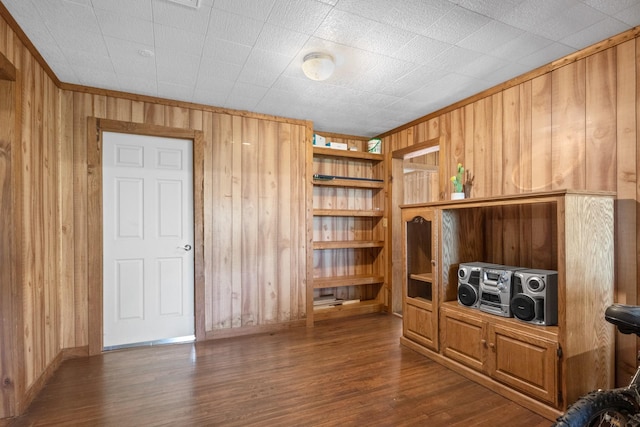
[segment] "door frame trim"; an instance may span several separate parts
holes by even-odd
[[[89,117],[87,128],[87,235],[91,242],[88,246],[87,260],[88,264],[88,342],[89,356],[103,353],[103,234],[102,153],[102,132],[113,132],[174,138],[189,139],[193,141],[193,192],[194,214],[194,298],[195,332],[196,341],[205,340],[204,290],[205,292],[204,262],[204,136],[202,131],[145,124]]]

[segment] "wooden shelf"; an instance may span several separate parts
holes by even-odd
[[[385,281],[386,220],[384,210],[386,181],[385,155],[362,151],[353,151],[314,146],[307,162],[307,172],[308,204],[313,227],[309,227],[307,235],[312,244],[306,246],[308,258],[315,260],[307,265],[307,325],[312,326],[314,321],[337,317],[342,317],[384,311],[389,291]],[[356,299],[363,297],[367,300],[331,307],[314,307],[312,302],[324,292],[331,292],[337,296],[358,295]],[[336,141],[361,148],[366,145],[366,138],[339,136]],[[331,256],[342,250],[354,256]],[[343,234],[348,230],[352,230],[350,235]]]
[[[317,179],[312,180],[315,186],[324,186],[343,187],[352,188],[375,189],[380,189],[384,188],[384,182],[377,181],[373,181],[350,179],[344,179],[336,178],[331,180]]]
[[[376,313],[382,311],[383,307],[377,300],[368,300],[357,303],[320,308],[316,306],[314,309],[314,320],[324,320],[334,318],[344,317],[362,314]]]
[[[415,274],[411,274],[408,276],[412,279],[424,282],[433,283],[433,274],[431,273],[419,273]]]
[[[313,243],[313,249],[319,249],[317,250],[328,249],[348,249],[371,248],[380,248],[384,247],[384,241],[317,241]]]
[[[360,160],[367,160],[376,161],[380,162],[384,160],[384,156],[381,154],[377,154],[359,151],[339,150],[338,149],[324,148],[317,146],[313,146],[313,152],[314,156],[326,156],[335,157],[350,158]]]
[[[565,189],[543,192],[522,193],[479,198],[471,198],[456,200],[447,200],[423,203],[400,205],[401,208],[422,207],[432,207],[449,210],[491,206],[521,205],[557,202],[564,200],[565,196],[569,195],[601,197],[614,197],[616,192],[600,191],[566,190]]]
[[[384,276],[370,275],[355,275],[351,276],[338,276],[315,278],[313,280],[314,289],[321,289],[346,286],[359,286],[383,283],[384,281]]]
[[[334,216],[357,217],[382,217],[385,213],[381,210],[353,210],[331,209],[313,209],[313,216]]]
[[[433,308],[433,301],[425,298],[419,297],[408,297],[407,295],[406,299],[406,303],[412,305],[425,309],[432,310]]]

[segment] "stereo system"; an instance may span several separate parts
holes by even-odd
[[[483,269],[494,267],[497,265],[480,262],[472,262],[470,263],[459,264],[458,273],[458,301],[461,305],[474,308],[478,308],[480,303],[480,282]]]
[[[558,301],[557,292],[557,272],[549,270],[539,270],[530,269],[515,272],[514,289],[515,294],[510,303],[512,314],[517,318],[526,322],[542,325],[553,325],[557,324]]]
[[[482,278],[480,282],[480,299],[479,310],[500,316],[507,317],[512,317],[510,306],[511,298],[513,294],[513,273],[523,268],[510,266],[497,266],[483,269]]]
[[[549,270],[530,269],[522,267],[508,266],[480,262],[460,263],[458,270],[458,304],[503,317],[514,317],[519,320],[538,325],[557,325],[557,272]]]

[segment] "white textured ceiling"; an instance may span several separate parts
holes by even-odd
[[[161,0],[1,0],[62,82],[314,121],[315,129],[370,137],[382,133],[611,36],[640,24],[640,0],[201,0],[198,9]],[[324,83],[307,80],[299,69],[304,55],[314,51],[330,52],[336,59],[336,72]],[[151,50],[154,56],[140,56],[140,50]]]

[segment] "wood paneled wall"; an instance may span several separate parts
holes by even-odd
[[[239,112],[59,84],[49,76],[17,32],[5,9],[0,8],[0,65],[9,64],[16,69],[16,82],[0,82],[0,197],[2,213],[0,234],[13,244],[2,243],[0,276],[3,316],[10,310],[16,316],[4,317],[0,325],[3,334],[0,346],[0,367],[2,375],[0,418],[20,413],[64,357],[88,354],[91,309],[88,301],[89,245],[97,240],[87,227],[88,198],[87,129],[90,117],[200,131],[204,134],[204,180],[205,336],[211,338],[238,335],[303,324],[306,316],[306,149],[311,146],[311,122]],[[1,78],[12,77],[2,69]]]
[[[86,281],[88,266],[86,257],[87,245],[94,238],[87,233],[86,147],[87,117],[93,117],[181,129],[202,130],[204,137],[204,186],[205,330],[207,338],[238,334],[230,329],[248,328],[253,332],[261,326],[299,321],[305,318],[305,205],[300,202],[305,196],[305,165],[306,133],[310,123],[263,118],[257,115],[243,116],[118,97],[62,90],[62,126],[69,138],[74,167],[74,237],[73,241],[75,285],[64,292],[76,302],[63,325],[67,332],[64,336],[63,347],[79,347],[87,345]]]
[[[59,325],[61,276],[60,219],[59,178],[65,172],[60,162],[60,143],[58,138],[59,100],[59,89],[17,37],[5,20],[0,19],[0,54],[3,66],[14,68],[15,80],[0,82],[0,171],[0,198],[2,205],[0,232],[2,237],[0,290],[2,313],[2,338],[0,342],[0,365],[2,369],[0,409],[0,418],[18,413],[24,409],[32,397],[33,385],[41,385],[59,363],[61,346]]]
[[[405,148],[432,138],[440,138],[440,199],[447,199],[452,191],[449,177],[453,175],[457,163],[461,163],[475,175],[472,197],[483,197],[567,188],[580,190],[617,192],[616,211],[616,298],[618,302],[638,304],[640,237],[638,209],[640,189],[637,179],[640,165],[640,147],[638,136],[640,105],[638,78],[640,74],[640,41],[625,34],[619,43],[604,49],[594,49],[542,72],[534,73],[529,79],[520,79],[488,94],[481,94],[455,106],[425,117],[420,121],[383,135],[383,146],[388,145],[393,150]],[[619,336],[617,352],[618,383],[625,383],[636,366],[636,341],[634,337]],[[508,230],[502,230],[502,241],[514,244]]]

